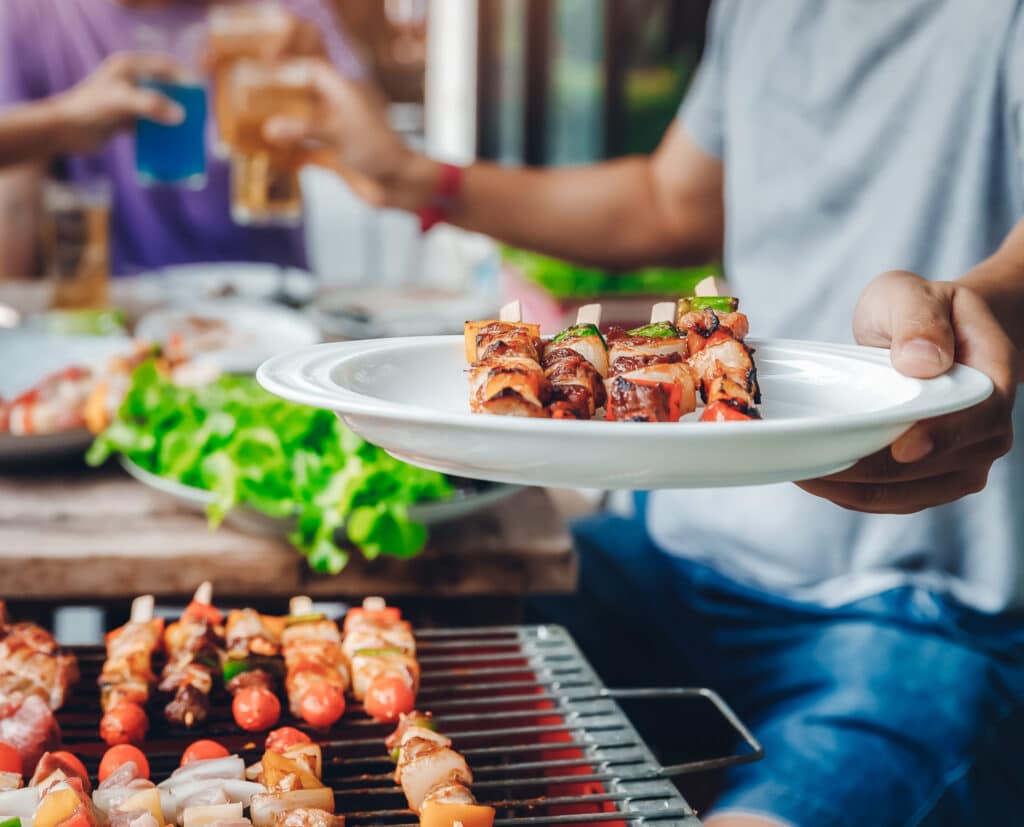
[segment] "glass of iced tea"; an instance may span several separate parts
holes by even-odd
[[[230,75],[231,103],[234,118],[231,161],[232,183],[232,216],[237,223],[245,225],[296,225],[302,220],[302,195],[299,180],[299,171],[303,160],[300,153],[272,148],[263,138],[263,127],[270,118],[280,115],[308,118],[313,114],[314,98],[307,64],[300,60],[286,60],[273,63],[255,60],[240,60],[234,64]]]
[[[275,1],[243,4],[215,5],[209,11],[207,21],[207,58],[211,71],[213,90],[213,105],[219,138],[215,144],[215,153],[222,158],[228,158],[234,137],[234,118],[231,98],[230,73],[234,64],[242,58],[256,58],[277,52],[282,41],[288,37],[292,20],[286,9]]]
[[[42,244],[46,277],[53,283],[52,307],[65,309],[97,308],[106,305],[110,271],[110,227],[111,189],[108,180],[98,179],[77,183],[46,181],[43,192]]]

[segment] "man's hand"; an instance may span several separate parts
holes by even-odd
[[[138,118],[145,118],[169,125],[179,124],[186,115],[179,105],[157,91],[140,87],[138,81],[149,78],[172,78],[178,68],[172,60],[163,56],[120,52],[108,58],[88,77],[67,91],[55,97],[52,102],[57,122],[54,128],[63,131],[61,143],[64,152],[92,152],[102,147],[114,134],[133,125]]]
[[[307,65],[316,102],[312,116],[305,119],[281,115],[269,120],[264,129],[265,139],[280,149],[304,153],[310,161],[333,169],[340,174],[358,195],[373,206],[396,207],[414,211],[420,208],[433,190],[437,172],[436,163],[412,151],[390,127],[382,105],[365,86],[342,77],[332,66],[322,60],[309,60]]]
[[[893,366],[904,375],[927,379],[944,373],[957,361],[987,373],[995,387],[991,398],[971,409],[917,423],[888,449],[864,459],[848,470],[826,478],[800,483],[800,487],[846,508],[873,513],[910,513],[953,501],[984,488],[992,462],[1009,451],[1012,443],[1011,416],[1019,373],[1018,352],[983,299],[970,289],[955,282],[930,282],[910,272],[896,271],[881,274],[866,287],[855,310],[853,328],[859,344],[891,348]]]

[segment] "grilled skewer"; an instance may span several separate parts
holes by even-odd
[[[164,639],[167,652],[167,662],[161,675],[160,691],[174,693],[174,697],[166,706],[164,712],[168,721],[190,727],[205,718],[209,710],[209,694],[213,685],[213,673],[220,661],[222,639],[220,625],[223,619],[221,614],[212,604],[212,586],[207,580],[198,587],[192,600],[179,621],[171,624],[165,630]]]
[[[698,296],[681,300],[677,307],[677,326],[687,334],[689,361],[700,383],[701,396],[705,403],[702,421],[727,421],[760,419],[756,406],[760,402],[760,393],[753,356],[753,351],[744,341],[749,327],[747,317],[738,311],[738,299],[726,296]]]
[[[470,789],[473,777],[465,758],[452,748],[450,739],[437,732],[433,719],[427,714],[412,712],[401,717],[399,725],[385,743],[396,764],[395,781],[402,786],[409,808],[419,815],[421,827],[454,827],[461,823],[462,827],[493,827],[495,812],[494,808],[478,804]]]
[[[514,302],[502,308],[499,320],[466,323],[464,333],[466,357],[470,365],[470,408],[474,412],[531,417],[546,417],[548,413],[545,407],[551,396],[551,385],[540,364],[540,351],[541,345],[539,325],[521,323],[519,303]]]
[[[290,708],[294,715],[317,727],[328,727],[341,717],[345,708],[345,694],[350,684],[349,665],[341,647],[341,634],[336,623],[323,615],[313,613],[311,599],[299,595],[290,601],[290,616],[286,619],[282,637],[282,649],[286,670],[285,684]]]
[[[675,308],[671,303],[660,303],[652,307],[651,324],[622,333],[610,334],[611,348],[610,378],[606,381],[607,394],[606,415],[609,420],[641,422],[678,421],[680,417],[696,409],[696,390],[690,367],[685,361],[687,344],[671,321]]]
[[[163,619],[153,617],[154,598],[151,594],[134,598],[129,622],[106,635],[106,659],[98,680],[101,704],[104,714],[100,724],[100,734],[109,745],[141,741],[149,727],[144,707],[150,695],[150,686],[157,680],[152,670],[153,656],[162,647]]]
[[[345,617],[342,649],[350,662],[352,678],[352,693],[357,700],[362,701],[368,714],[379,720],[393,722],[402,714],[412,711],[419,685],[420,669],[416,656],[416,644],[410,624],[402,619],[400,611],[387,605],[382,597],[367,597],[361,608],[351,609]]]
[[[605,401],[604,379],[608,374],[608,352],[606,343],[598,328],[601,314],[601,305],[593,304],[580,307],[575,324],[553,337],[543,348],[542,366],[552,387],[551,401],[549,408],[551,418],[591,419]]]

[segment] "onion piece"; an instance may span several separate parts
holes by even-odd
[[[176,770],[168,778],[161,782],[158,786],[162,788],[173,788],[178,784],[187,781],[196,781],[202,779],[245,779],[245,763],[243,759],[237,756],[226,756],[228,757],[195,760]]]
[[[241,819],[243,809],[241,803],[237,802],[208,806],[189,807],[184,810],[182,821],[183,827],[202,827],[220,821]]]

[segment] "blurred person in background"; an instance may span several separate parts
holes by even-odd
[[[717,0],[703,61],[679,114],[654,154],[572,169],[532,170],[477,163],[459,171],[409,150],[357,88],[322,66],[316,72],[322,110],[311,121],[278,118],[266,124],[266,135],[286,147],[315,142],[335,150],[340,172],[370,203],[433,215],[518,246],[616,269],[656,263],[695,264],[719,258],[758,335],[844,341],[889,348],[894,368],[910,376],[933,378],[959,360],[990,375],[995,395],[972,410],[918,423],[886,450],[830,478],[793,485],[649,493],[630,516],[604,515],[576,526],[582,566],[579,596],[552,613],[572,629],[610,684],[702,683],[719,689],[752,724],[767,753],[763,761],[729,771],[707,827],[780,824],[807,827],[986,825],[1018,823],[1024,805],[1024,625],[1024,456],[1011,446],[1024,318],[1024,1],[910,0],[899,3]]]
[[[210,261],[257,261],[304,268],[306,256],[303,228],[241,227],[232,222],[229,211],[229,164],[208,154],[206,186],[198,190],[169,186],[143,188],[136,179],[133,138],[130,134],[115,135],[103,147],[80,143],[73,133],[81,126],[55,121],[61,134],[52,136],[53,153],[62,162],[61,175],[72,181],[106,178],[112,183],[112,273],[119,275],[175,264]],[[119,53],[136,51],[140,27],[177,33],[204,21],[211,3],[206,0],[5,0],[0,5],[0,120],[8,108],[61,95],[80,84],[114,56],[121,80],[133,81],[147,75],[148,66],[135,66]],[[39,183],[46,170],[39,163],[0,172],[0,278],[32,276],[38,269],[34,260]],[[282,0],[294,20],[289,38],[280,42],[281,55],[322,54],[346,77],[360,79],[363,72],[326,0]],[[93,106],[102,107],[107,92],[95,83],[89,97]],[[131,118],[117,125],[131,126]]]

